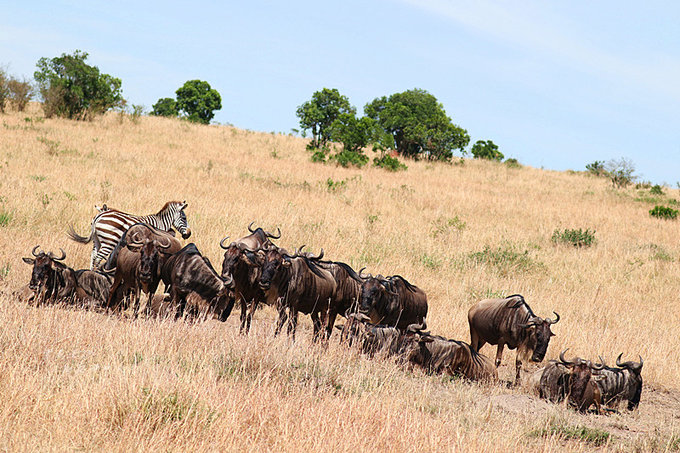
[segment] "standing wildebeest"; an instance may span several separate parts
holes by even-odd
[[[623,352],[616,359],[617,368],[605,366],[602,370],[595,372],[595,380],[601,391],[604,404],[610,407],[616,408],[622,400],[628,401],[628,410],[634,410],[639,406],[643,383],[641,375],[641,371],[644,363],[641,356],[639,362],[627,361],[629,362],[620,362]]]
[[[440,374],[445,372],[452,376],[461,376],[474,381],[496,381],[498,377],[496,368],[490,359],[474,350],[470,345],[464,342],[431,335],[412,325],[408,327],[407,331],[415,332],[415,336],[410,341],[404,352],[405,358],[411,363],[419,366],[429,373]]]
[[[98,305],[105,302],[111,284],[109,278],[94,271],[85,269],[74,270],[61,262],[67,256],[61,248],[61,256],[57,257],[51,252],[47,253],[43,252],[37,253],[39,246],[35,246],[32,251],[32,255],[36,258],[23,258],[24,262],[33,266],[32,277],[28,287],[35,295],[34,299],[38,303],[62,300],[66,301],[74,299],[84,302],[92,302]]]
[[[93,240],[93,247],[90,269],[98,268],[100,261],[106,261],[109,256],[128,229],[136,223],[144,223],[163,231],[170,232],[173,227],[182,235],[183,239],[187,239],[191,233],[184,210],[187,206],[186,202],[171,201],[166,203],[158,213],[142,216],[125,213],[115,209],[110,209],[105,205],[101,208],[96,208],[100,211],[93,219],[91,225],[91,234],[87,237],[78,235],[70,224],[67,235],[73,240],[80,243],[88,243]]]
[[[517,348],[516,365],[516,377],[515,382],[519,384],[522,361],[528,358],[534,362],[541,362],[546,353],[550,338],[553,334],[549,326],[559,321],[559,315],[555,312],[556,320],[544,319],[536,316],[521,295],[513,295],[503,299],[488,299],[480,301],[469,310],[468,315],[471,337],[470,345],[478,352],[485,343],[498,346],[495,363],[497,367],[500,365],[504,346],[508,346],[510,350]]]
[[[601,392],[594,379],[594,372],[604,369],[604,363],[594,364],[590,361],[576,357],[567,361],[564,356],[566,349],[559,354],[559,361],[552,361],[535,375],[540,378],[534,383],[541,398],[557,403],[567,399],[568,404],[581,412],[587,412],[593,404],[596,408],[596,413],[600,413],[602,398]]]
[[[134,315],[137,316],[140,303],[140,291],[147,293],[149,297],[145,308],[146,314],[150,314],[152,300],[161,280],[160,270],[167,257],[181,249],[181,243],[169,233],[154,228],[143,223],[139,223],[132,226],[126,231],[116,247],[110,255],[108,260],[104,267],[106,272],[115,273],[107,301],[107,309],[117,309],[120,305],[124,294],[131,291],[134,304]]]
[[[385,278],[379,275],[375,277],[369,275],[362,283],[360,295],[359,311],[370,317],[373,323],[390,325],[402,330],[406,329],[410,324],[422,324],[428,312],[427,297],[425,292],[410,283],[399,275]]]
[[[375,325],[370,323],[370,318],[362,313],[349,313],[349,310],[344,314],[347,319],[344,325],[334,326],[341,331],[341,342],[346,342],[351,347],[356,343],[359,345],[361,352],[372,357],[376,354],[383,353],[390,356],[399,354],[404,339],[400,330],[394,327],[383,325]],[[424,325],[414,325],[413,327],[424,328]]]
[[[258,258],[262,265],[262,271],[259,284],[264,291],[268,304],[278,303],[279,317],[275,331],[275,335],[279,333],[285,322],[289,316],[288,333],[294,338],[297,324],[298,312],[311,315],[314,327],[314,338],[318,339],[321,334],[328,338],[334,325],[328,323],[328,313],[334,298],[337,285],[331,273],[315,264],[308,256],[291,256],[278,249],[258,250]],[[324,323],[327,331],[322,332]],[[319,319],[320,313],[323,319]]]
[[[225,278],[230,276],[234,279],[235,293],[241,307],[241,319],[240,332],[249,332],[253,314],[260,302],[265,302],[264,291],[258,286],[261,270],[253,253],[262,248],[276,247],[270,240],[280,238],[280,228],[278,236],[265,232],[262,228],[252,229],[252,223],[247,227],[251,234],[241,238],[225,246],[228,236],[220,241],[220,247],[225,250],[221,276]]]
[[[224,279],[216,272],[208,259],[202,255],[194,244],[190,243],[167,259],[162,268],[162,277],[166,287],[170,287],[170,294],[173,305],[177,307],[176,318],[183,317],[188,295],[193,291],[201,296],[218,316],[221,321],[226,321],[233,307],[234,297],[231,291],[233,287],[233,278]]]

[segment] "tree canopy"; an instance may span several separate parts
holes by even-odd
[[[332,138],[332,124],[339,118],[341,114],[349,114],[353,116],[356,114],[356,110],[350,103],[348,98],[344,96],[336,89],[323,88],[322,90],[313,93],[311,100],[304,103],[297,108],[296,114],[300,120],[300,125],[303,131],[311,130],[312,136],[311,148],[324,148]]]
[[[214,111],[222,108],[221,101],[221,97],[217,90],[211,88],[208,82],[197,80],[189,80],[176,91],[176,103],[177,111],[181,113],[190,121],[205,124],[209,124],[214,116]]]
[[[479,140],[471,147],[471,152],[474,158],[480,159],[495,160],[500,161],[505,157],[499,150],[497,145],[493,141],[489,140]]]
[[[174,117],[178,116],[178,112],[176,100],[172,98],[160,98],[152,107],[152,115],[159,116],[170,117]]]
[[[367,116],[376,120],[380,127],[392,136],[393,145],[400,155],[416,158],[423,157],[433,160],[449,160],[453,154],[453,150],[458,149],[463,152],[470,139],[466,130],[454,125],[442,106],[433,95],[422,89],[414,89],[378,98],[367,104],[364,109]]]
[[[112,108],[124,104],[121,88],[122,83],[120,79],[101,73],[97,67],[89,65],[85,62],[88,54],[77,49],[72,55],[63,53],[60,57],[50,58],[40,58],[36,65],[38,69],[33,75],[37,83],[43,100],[43,108],[47,117],[55,115],[79,120],[90,119],[95,115],[103,113]]]

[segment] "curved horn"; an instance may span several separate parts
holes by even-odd
[[[620,360],[623,354],[624,353],[620,353],[616,360],[616,364],[618,367],[622,367],[625,365],[621,363]]]
[[[229,247],[224,245],[225,241],[229,238],[229,236],[225,236],[220,242],[220,247],[225,250]]]
[[[300,249],[295,249],[293,256],[297,257],[298,256],[302,256],[300,255],[304,252],[301,251],[306,247],[306,244],[303,245],[298,248]]]
[[[40,246],[38,245],[36,245],[32,250],[31,252],[34,257],[36,257],[39,255],[36,252],[37,248],[38,250]]]
[[[253,221],[249,224],[248,229],[248,231],[252,233],[256,232],[252,229],[252,225],[256,222],[254,221]]]
[[[130,243],[134,245],[138,245],[142,244],[142,241],[138,232],[135,232],[130,238]]]
[[[569,348],[568,348],[564,350],[559,354],[559,356],[560,362],[564,365],[575,365],[575,363],[573,359],[570,361],[566,360],[564,356],[566,352]]]
[[[65,259],[66,255],[63,249],[61,247],[60,250],[62,255],[61,257],[57,257],[52,253],[50,251],[49,255],[53,260],[58,261],[63,261],[61,260]]]
[[[353,313],[349,316],[357,320],[363,322],[368,322],[370,321],[370,317],[363,313]]]
[[[419,333],[427,328],[425,320],[420,324],[410,324],[407,328],[407,332],[418,333]]]
[[[223,277],[224,284],[228,287],[232,287],[234,282],[233,276],[230,274],[229,273],[227,278],[225,278]]]
[[[281,231],[279,227],[277,227],[278,235],[279,236],[274,235],[270,233],[266,233],[267,236],[272,239],[280,239],[281,235]]]
[[[589,364],[589,365],[592,370],[598,371],[604,369],[604,368],[606,365],[604,359],[600,356],[598,356],[600,363],[594,364]]]
[[[172,244],[172,242],[167,238],[161,238],[164,239],[167,241],[165,244],[161,244],[159,239],[158,242],[158,246],[163,249],[168,249]]]
[[[638,363],[631,361],[621,363],[620,360],[623,354],[622,352],[617,358],[616,363],[617,367],[628,368],[637,371],[641,369],[644,363],[642,358],[643,357],[639,356],[640,360]]]
[[[371,275],[369,274],[366,276],[363,275],[363,271],[367,268],[365,267],[364,267],[360,269],[358,273],[359,277],[363,279],[369,278]]]
[[[548,324],[554,324],[558,322],[559,322],[560,318],[559,314],[556,312],[552,312],[556,315],[556,319],[554,320],[555,321],[547,319]]]
[[[311,254],[308,255],[308,258],[312,260],[319,260],[323,258],[324,254],[324,251],[325,250],[321,249],[320,254],[317,256],[316,257]]]

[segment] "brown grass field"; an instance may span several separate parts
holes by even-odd
[[[648,189],[613,189],[607,180],[582,174],[467,160],[461,165],[409,161],[407,172],[391,173],[376,168],[350,169],[311,163],[302,138],[150,117],[132,118],[113,113],[89,123],[45,118],[35,103],[28,112],[0,114],[0,449],[4,451],[86,450],[91,451],[553,451],[679,451],[680,445],[680,267],[679,222],[650,218],[649,208],[680,196],[674,189],[654,200]],[[428,293],[431,332],[468,341],[467,309],[485,297],[521,293],[539,316],[561,314],[546,359],[555,358],[560,350],[594,359],[601,354],[611,365],[621,351],[626,361],[644,357],[642,401],[638,410],[608,416],[584,415],[540,400],[523,389],[477,384],[405,370],[389,360],[369,360],[331,340],[327,348],[311,343],[310,320],[303,316],[297,342],[273,335],[274,309],[265,307],[256,314],[250,337],[239,336],[237,310],[225,324],[213,320],[197,323],[136,319],[58,306],[27,306],[10,294],[30,280],[30,268],[20,260],[35,246],[68,253],[65,262],[75,268],[88,267],[91,248],[68,240],[65,233],[70,222],[84,235],[99,203],[135,214],[154,213],[168,200],[186,200],[193,241],[216,265],[221,267],[220,238],[244,236],[251,221],[270,230],[281,227],[280,245],[291,249],[303,245],[373,274],[402,275]],[[587,249],[554,244],[550,237],[556,228],[594,229],[598,243]],[[500,374],[506,381],[514,375],[514,351],[506,351]],[[481,352],[493,357],[496,348],[486,345]]]

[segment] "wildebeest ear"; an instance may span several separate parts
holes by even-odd
[[[185,199],[182,203],[182,207],[181,205],[180,210],[181,210],[185,209],[188,205]]]
[[[35,261],[35,259],[26,257],[23,257],[22,260],[26,263],[30,265],[34,265]]]

